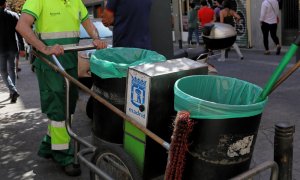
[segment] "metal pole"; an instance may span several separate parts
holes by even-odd
[[[295,131],[295,127],[294,125],[290,125],[286,123],[280,123],[275,125],[274,147],[274,161],[278,163],[279,169],[279,180],[292,180],[292,173],[293,153],[293,135]]]
[[[175,41],[179,40],[178,41],[180,50],[181,48],[182,50],[182,35],[181,31],[182,23],[182,18],[180,6],[181,6],[181,0],[173,0],[172,4],[173,8],[173,13],[174,25]]]
[[[271,175],[270,180],[277,180],[278,178],[278,166],[276,162],[272,161],[267,161],[263,163],[258,165],[255,167],[235,177],[230,179],[231,180],[252,180],[253,177],[258,174],[268,169],[271,169]]]

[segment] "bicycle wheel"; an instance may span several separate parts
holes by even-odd
[[[111,178],[118,180],[120,179],[125,180],[142,180],[142,176],[140,172],[135,164],[133,160],[120,146],[116,145],[109,144],[103,143],[103,145],[97,149],[95,154],[93,158],[92,157],[92,162],[103,171],[108,174]],[[91,172],[91,179],[94,180],[100,180],[101,178],[95,174],[96,173]]]

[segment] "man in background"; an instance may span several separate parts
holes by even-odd
[[[197,13],[198,9],[196,8],[195,3],[190,3],[189,6],[190,6],[190,10],[188,14],[188,44],[191,45],[192,45],[192,38],[193,34],[195,34],[197,45],[200,45],[199,36],[199,22],[197,17]]]
[[[0,57],[0,73],[2,78],[10,93],[11,103],[16,103],[18,97],[20,96],[17,90],[16,85],[16,57],[20,54],[23,58],[25,55],[23,38],[21,36],[15,29],[19,18],[18,14],[7,9],[6,8],[6,0],[0,0]],[[17,34],[18,41],[17,42],[16,35]],[[19,51],[20,48],[20,53]]]
[[[209,7],[208,6],[207,2],[206,0],[202,0],[201,3],[201,7],[198,12],[198,16],[199,22],[200,22],[202,27],[206,26],[205,25],[205,24],[214,22],[215,20],[215,14],[213,9]]]
[[[150,32],[149,24],[151,7],[152,3],[152,0],[121,0],[123,1],[117,0],[108,0],[103,14],[102,21],[105,26],[113,26],[113,47],[130,47],[146,49],[151,49]]]

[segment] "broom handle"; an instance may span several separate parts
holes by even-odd
[[[284,56],[280,63],[277,67],[275,71],[272,75],[271,77],[265,86],[262,92],[256,101],[256,102],[260,102],[264,100],[270,94],[271,90],[275,84],[282,73],[286,66],[290,61],[294,55],[297,50],[299,45],[300,45],[300,36],[298,36],[295,41],[291,46],[288,51]]]
[[[132,118],[127,115],[123,112],[101,97],[91,90],[82,84],[77,80],[71,76],[62,69],[61,69],[45,58],[40,55],[36,52],[32,51],[33,54],[56,71],[66,78],[71,82],[90,95],[95,99],[118,115],[119,116],[125,120],[129,122],[140,130],[166,149],[169,150],[170,146],[171,145],[145,127]]]
[[[280,85],[293,73],[300,67],[300,59],[296,64],[285,73],[276,83],[271,90],[269,94],[270,94]]]

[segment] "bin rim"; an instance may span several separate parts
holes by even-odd
[[[210,77],[221,77],[223,78],[235,80],[243,82],[250,84],[259,89],[262,91],[263,89],[259,86],[249,82],[235,78],[232,77],[211,75],[190,75],[192,76],[187,76],[177,80],[175,83],[174,88],[176,87],[177,89],[181,91],[181,93],[191,97],[191,98],[196,99],[200,99],[198,98],[197,98],[182,91],[178,88],[178,84],[180,80],[186,79],[194,77],[205,77],[203,76]],[[243,106],[250,106],[248,105],[232,105],[220,103],[218,103],[201,99],[203,101],[208,103],[217,104],[225,105],[233,107],[238,106],[238,107]],[[262,101],[255,103],[249,105],[252,105],[261,104],[268,99],[268,97],[263,101]]]
[[[90,59],[90,66],[91,72],[99,77],[104,79],[111,78],[121,78],[127,76],[127,71],[129,67],[133,67],[138,65],[155,63],[159,62],[166,61],[166,57],[159,53],[155,51],[146,49],[130,47],[115,47],[111,48],[102,49],[98,50],[93,53]]]
[[[192,99],[196,101],[200,101],[209,105],[209,106],[213,106],[217,108],[219,107],[226,108],[237,108],[241,109],[250,108],[260,107],[264,107],[268,99],[268,97],[267,96],[265,100],[258,102],[254,102],[250,104],[234,105],[221,103],[205,100],[186,93],[183,91],[178,87],[180,82],[186,79],[193,78],[201,77],[216,78],[228,79],[245,83],[249,84],[257,89],[262,92],[263,89],[257,85],[254,84],[243,80],[232,77],[211,75],[190,75],[192,76],[187,76],[179,79],[175,82],[174,87],[174,92],[176,97],[176,92],[179,93],[187,98]],[[209,119],[230,118],[234,118],[250,116],[255,115],[262,113],[263,109],[261,111],[257,111],[254,113],[250,113],[230,115],[216,115],[215,117],[207,116],[202,116],[194,115],[191,111],[191,118],[205,118]],[[176,111],[184,110],[185,109],[180,109],[175,106],[175,102],[174,101],[174,106]]]

